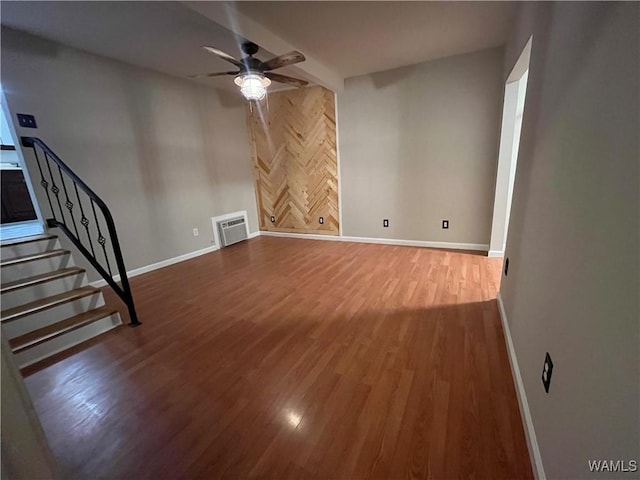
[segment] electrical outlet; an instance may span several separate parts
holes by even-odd
[[[193,231],[193,236],[195,237],[199,236],[199,232],[198,228],[194,228]]]
[[[275,223],[275,216],[271,216],[270,219],[272,223]]]
[[[550,356],[547,351],[545,358],[542,375],[543,386],[544,386],[546,393],[549,393],[552,372],[553,370],[553,363]]]
[[[508,256],[505,260],[504,269],[504,275],[506,276],[508,275],[509,265],[509,260]]]
[[[27,128],[37,128],[37,125],[34,116],[29,114],[22,114],[18,113],[17,115],[19,126]]]
[[[447,220],[443,220],[442,223],[442,228],[444,229],[448,229],[449,227],[449,221]]]
[[[321,217],[319,217],[319,224],[324,224],[324,219],[321,215]]]
[[[387,219],[383,219],[383,227],[385,228],[389,227],[389,220]]]

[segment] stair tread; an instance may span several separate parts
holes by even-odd
[[[7,293],[22,288],[47,282],[74,275],[80,274],[85,272],[85,270],[79,267],[68,267],[53,271],[13,281],[1,284],[0,287],[0,293]]]
[[[76,315],[56,323],[33,331],[10,340],[9,344],[15,354],[41,344],[47,341],[92,323],[109,316],[116,314],[117,310],[107,306],[102,306]]]
[[[36,313],[44,310],[94,294],[99,293],[100,289],[89,286],[84,286],[70,291],[36,300],[1,312],[1,321],[4,322],[12,321],[30,314]]]
[[[56,235],[48,234],[42,234],[38,235],[34,235],[32,236],[15,238],[0,242],[0,247],[6,247],[24,244],[34,242],[46,240],[50,240],[58,238]]]
[[[5,260],[2,260],[0,265],[2,267],[16,264],[20,263],[33,261],[62,255],[66,255],[70,253],[69,250],[60,249],[52,250],[40,253],[22,256],[17,257]]]

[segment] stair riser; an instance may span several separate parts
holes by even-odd
[[[60,255],[52,257],[25,262],[12,265],[6,265],[1,268],[2,282],[5,283],[20,280],[32,276],[40,274],[47,273],[63,268],[74,266],[73,260],[70,254]]]
[[[40,312],[25,316],[21,318],[3,323],[4,334],[10,339],[14,338],[40,328],[42,328],[87,311],[104,305],[103,295],[100,291],[99,293],[85,297],[50,308]]]
[[[2,247],[0,249],[0,259],[4,261],[18,257],[23,256],[41,253],[60,248],[60,244],[57,238],[44,240]]]
[[[122,324],[119,314],[115,314],[104,318],[78,329],[67,333],[14,355],[20,368],[27,366],[65,350],[77,344],[81,343],[116,327]]]
[[[43,298],[63,293],[84,286],[88,284],[85,272],[76,275],[72,275],[22,288],[1,294],[2,309],[5,310]]]

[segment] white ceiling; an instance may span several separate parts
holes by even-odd
[[[515,16],[516,2],[441,2],[419,1],[315,1],[242,1],[235,3],[236,8],[298,47],[337,71],[343,78],[375,72],[418,63],[434,59],[498,46],[505,43]]]
[[[305,53],[309,61],[297,66],[287,67],[277,72],[311,80],[331,87],[336,85],[335,79],[379,71],[504,44],[515,13],[515,2],[367,2],[318,2],[264,1],[209,5],[205,2],[109,2],[75,1],[13,2],[1,1],[1,24],[90,52],[180,77],[196,73],[234,70],[234,66],[202,50],[201,45],[212,45],[240,58],[239,39],[231,30],[239,31],[255,42],[273,46],[276,54],[295,48]],[[198,81],[218,88],[235,89],[231,76]],[[264,60],[275,55],[263,49],[257,56]],[[210,15],[216,8],[225,15]],[[326,72],[326,82],[318,72]],[[246,24],[253,24],[255,28],[246,28]]]
[[[180,77],[200,73],[237,70],[234,66],[203,50],[201,45],[213,45],[238,58],[242,56],[238,45],[244,39],[237,39],[233,33],[178,2],[123,2],[115,1],[111,2],[75,1],[11,2],[1,1],[1,24],[24,31],[89,52]],[[237,90],[232,76],[227,76],[196,81],[224,89]],[[276,55],[261,51],[259,57],[267,59]]]

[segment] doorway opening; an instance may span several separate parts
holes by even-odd
[[[516,171],[523,115],[525,106],[526,93],[532,38],[527,43],[506,81],[505,90],[499,153],[493,215],[490,242],[489,257],[503,257],[506,245]]]
[[[5,240],[41,234],[44,232],[43,223],[40,215],[32,185],[19,146],[19,139],[11,121],[11,117],[5,101],[4,93],[0,91],[1,100],[0,119],[0,159],[1,207],[0,240]]]

